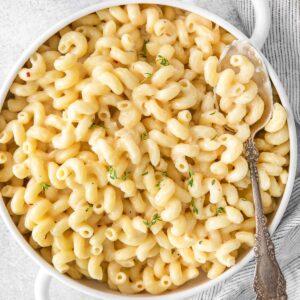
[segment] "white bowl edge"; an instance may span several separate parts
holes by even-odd
[[[0,214],[6,225],[23,250],[42,268],[54,278],[83,293],[97,298],[110,299],[121,299],[125,300],[136,299],[183,299],[210,288],[228,278],[239,271],[253,256],[253,250],[250,251],[241,261],[217,278],[186,290],[176,290],[160,295],[140,294],[142,295],[125,295],[112,291],[108,293],[88,287],[75,280],[58,272],[39,255],[33,249],[18,230],[8,212],[1,196],[0,207]],[[199,14],[207,18],[216,23],[240,39],[249,39],[235,27],[223,19],[212,13],[194,5],[178,1],[158,0],[112,0],[87,7],[68,17],[53,26],[32,43],[32,45],[25,50],[8,75],[0,90],[0,107],[3,104],[9,89],[19,70],[25,63],[33,52],[50,37],[62,28],[75,20],[92,12],[114,6],[132,3],[151,3],[176,7]],[[266,61],[267,66],[270,76],[284,106],[288,113],[288,123],[290,139],[290,159],[289,174],[288,181],[278,209],[269,228],[271,234],[275,231],[287,207],[292,190],[296,173],[297,157],[297,140],[296,131],[293,114],[286,94],[280,81],[271,65]]]

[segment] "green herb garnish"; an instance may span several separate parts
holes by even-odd
[[[94,205],[90,205],[86,208],[85,212],[88,212],[93,206]]]
[[[143,74],[145,75],[144,76],[147,78],[151,78],[153,75],[153,73],[147,72]]]
[[[149,138],[147,137],[149,137],[147,132],[144,132],[140,135],[141,139],[141,140],[145,140]]]
[[[155,186],[156,187],[160,188],[161,182],[164,180],[161,180],[157,182]]]
[[[148,174],[150,172],[147,171],[143,173],[142,172],[142,176],[144,176]]]
[[[240,199],[243,201],[247,201],[247,199],[243,198]]]
[[[104,125],[100,124],[96,124],[94,119],[91,125],[90,125],[89,129],[93,129],[99,127],[105,128]]]
[[[116,170],[111,166],[108,167],[108,173],[109,171],[110,178],[114,180],[118,178],[117,175]]]
[[[169,61],[164,57],[162,55],[158,55],[157,61],[158,61],[161,65],[166,66],[170,65]]]
[[[99,125],[93,123],[89,128],[89,129],[93,129],[99,127]]]
[[[149,40],[144,40],[144,42],[141,54],[142,57],[147,57],[147,46],[146,46],[148,42],[149,44]]]
[[[42,182],[44,183],[40,183],[43,193],[44,192],[51,186],[50,184],[46,183]]]
[[[210,113],[209,114],[209,115],[213,115],[217,112],[215,111]]]
[[[223,207],[218,207],[217,210],[217,215],[222,214],[226,211],[225,210]]]
[[[168,177],[167,171],[162,171],[161,173],[163,177]]]
[[[193,179],[194,181],[194,176],[193,178],[194,174],[194,171],[190,169],[188,173],[189,175],[188,186],[192,187],[194,182]]]
[[[198,214],[198,212],[199,212],[197,207],[196,207],[194,198],[193,197],[190,203],[192,210],[192,211],[194,214]]]
[[[161,219],[159,215],[157,214],[159,213],[155,213],[153,216],[151,221],[150,222],[146,221],[143,221],[143,222],[147,227],[148,228],[149,228],[153,225],[158,221],[161,221]]]
[[[121,178],[123,181],[127,180],[127,178],[131,172],[129,171],[125,171]]]
[[[199,241],[198,244],[201,245],[202,243],[202,241]]]
[[[216,184],[215,183],[215,179],[212,180],[212,185]]]

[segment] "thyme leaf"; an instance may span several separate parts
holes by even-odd
[[[161,65],[166,66],[170,65],[169,61],[164,57],[162,55],[158,55],[157,61],[158,61]]]
[[[108,169],[109,174],[111,179],[116,180],[114,179],[118,179],[116,170],[111,166],[109,166]]]
[[[40,182],[40,185],[42,189],[43,192],[45,192],[51,185],[47,183],[42,182],[41,184]]]
[[[143,223],[148,227],[146,228],[150,228],[152,225],[156,224],[157,221],[161,221],[161,219],[159,215],[157,214],[159,213],[155,213],[152,218],[151,221],[143,221]]]
[[[190,203],[192,210],[193,213],[197,215],[199,212],[197,207],[196,207],[194,198],[193,197]]]

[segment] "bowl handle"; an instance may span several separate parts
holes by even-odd
[[[49,289],[51,280],[51,276],[42,269],[40,269],[37,274],[35,281],[34,292],[35,296],[35,300],[50,300],[49,293]]]
[[[269,6],[268,0],[251,0],[252,4],[254,8],[255,16],[255,24],[254,29],[250,38],[250,42],[259,49],[261,49],[267,38],[269,33],[271,22],[271,14]],[[198,0],[184,0],[184,2],[197,5],[198,4]]]
[[[267,38],[269,33],[271,22],[271,13],[268,0],[252,0],[252,3],[254,7],[255,15],[255,25],[254,29],[250,38],[250,42],[259,49],[261,49]]]

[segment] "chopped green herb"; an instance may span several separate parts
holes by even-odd
[[[199,212],[197,207],[196,207],[194,198],[193,197],[190,203],[191,207],[192,207],[192,211],[194,214],[198,214],[198,212]]]
[[[89,129],[93,129],[97,127],[98,127],[100,126],[96,124],[92,124],[89,128]]]
[[[159,188],[160,188],[161,182],[164,180],[161,180],[157,182],[155,186]]]
[[[247,201],[247,199],[243,198],[240,199],[243,201]]]
[[[147,46],[146,46],[148,42],[149,44],[149,40],[144,40],[143,48],[142,49],[141,56],[146,57],[147,57]]]
[[[212,138],[211,139],[211,140],[215,140],[216,139],[218,135],[216,135]]]
[[[125,171],[121,178],[123,181],[127,180],[127,178],[131,172],[129,171]]]
[[[85,211],[88,212],[93,206],[94,205],[89,205],[86,209]]]
[[[96,124],[94,119],[91,125],[90,125],[89,129],[93,129],[99,127],[105,128],[104,125],[100,124]]]
[[[212,181],[212,185],[214,185],[216,181],[215,180],[214,178]]]
[[[44,193],[51,185],[50,184],[42,182],[43,183],[40,183],[42,190]]]
[[[164,57],[162,55],[158,55],[157,61],[158,61],[161,65],[166,66],[170,65],[169,61]]]
[[[144,73],[144,75],[146,78],[150,78],[154,75],[153,74],[149,72],[145,72],[147,73]]]
[[[191,168],[188,173],[189,175],[188,186],[192,187],[194,182],[193,179],[194,181],[194,176],[193,178],[194,174],[194,172]]]
[[[161,173],[163,177],[168,177],[167,171],[162,171]]]
[[[150,172],[147,171],[143,173],[142,172],[142,176],[144,176],[148,174]]]
[[[155,213],[153,216],[151,221],[150,222],[148,221],[143,221],[144,224],[149,228],[153,225],[158,221],[161,221],[161,219],[159,215],[157,214],[159,213]]]
[[[141,140],[145,140],[149,138],[147,137],[149,137],[147,132],[143,132],[140,137],[141,137]]]
[[[198,244],[201,245],[202,243],[202,241],[199,241]]]
[[[223,207],[218,207],[217,210],[217,215],[222,214],[226,211],[225,210]]]
[[[210,113],[209,114],[209,115],[213,115],[217,112],[215,111]]]
[[[109,171],[110,178],[114,180],[118,178],[117,175],[116,170],[111,166],[108,167],[108,173]]]

